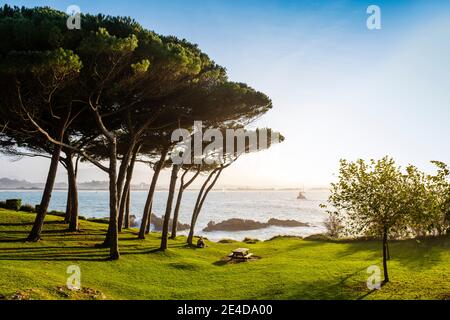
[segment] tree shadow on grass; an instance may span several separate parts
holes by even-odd
[[[48,230],[44,230],[40,233],[43,235],[48,235],[59,234],[64,235],[69,232],[68,229],[46,229]],[[71,233],[71,235],[75,235],[78,233]],[[81,231],[79,234],[83,234]]]
[[[431,239],[424,241],[410,240],[394,242],[394,244],[390,246],[391,250],[391,258],[411,270],[424,270],[441,263],[442,259],[442,254],[449,249],[450,241],[450,237],[445,240],[448,247],[442,247],[443,244],[440,239]],[[400,242],[404,242],[402,246],[400,246]]]
[[[378,259],[382,255],[381,241],[377,242],[378,241],[373,241],[353,242],[347,241],[342,243],[342,249],[336,253],[336,258],[343,258],[347,259],[353,255],[357,256],[360,255],[364,255],[364,259]],[[359,257],[354,257],[357,258]]]
[[[22,260],[27,261],[31,260],[42,261],[104,261],[109,260],[109,247],[100,247],[95,245],[99,242],[97,241],[91,245],[69,246],[30,246],[14,248],[4,248],[0,249],[0,260]],[[138,247],[134,245],[125,245],[121,244],[119,250],[122,256],[141,254],[149,254],[159,252],[163,252],[158,248],[153,248],[153,249]]]
[[[140,241],[144,239],[140,239],[137,237],[127,237],[121,236],[119,239],[119,241],[136,241],[137,243],[138,239]]]
[[[330,279],[319,279],[312,281],[306,281],[298,283],[294,285],[289,285],[282,289],[283,290],[273,291],[284,299],[302,300],[306,299],[319,300],[363,300],[378,290],[369,290],[365,282],[354,279],[364,268],[361,269],[343,277],[344,278]],[[265,294],[268,297],[264,297],[264,293],[262,298],[277,298],[269,295],[273,294],[268,290]]]
[[[366,293],[365,293],[355,299],[359,300],[363,300],[378,290],[375,289],[373,290],[371,290]]]
[[[181,244],[177,247],[183,249],[196,250],[194,251],[199,250],[203,250],[206,248],[200,248],[195,245],[191,245],[186,243],[182,244]]]
[[[381,288],[376,289],[372,289],[370,290],[367,288],[369,291],[363,294],[356,299],[358,300],[362,300],[374,293],[378,291],[384,286],[387,284],[386,282],[382,281],[380,287]]]
[[[289,246],[289,250],[300,250],[303,248],[307,248],[323,246],[325,244],[331,244],[336,243],[331,241],[313,240],[309,240],[305,239],[303,240],[299,240],[299,242],[291,245]]]
[[[6,239],[0,239],[0,243],[21,243],[26,242],[27,238],[13,238],[9,239],[10,238]]]
[[[223,266],[228,264],[229,262],[229,260],[222,259],[217,261],[216,261],[212,263],[213,265],[218,266]]]
[[[73,242],[81,242],[79,241],[88,242],[100,242],[104,234],[100,233],[81,233],[77,234],[73,233],[53,233],[55,232],[47,233],[43,232],[41,236],[40,241],[46,241],[50,242],[54,241]],[[27,236],[30,232],[17,232],[15,231],[10,233],[6,231],[5,236],[0,237],[0,243],[16,242],[18,243],[23,242],[27,242]],[[3,233],[4,232],[0,232],[0,236]]]
[[[97,233],[87,233],[90,229],[83,230],[79,232],[70,232],[67,227],[63,228],[52,228],[48,229],[48,225],[66,225],[65,223],[58,221],[48,221],[50,222],[45,222],[44,229],[41,234],[43,239],[47,237],[55,237],[59,236],[64,237],[68,235],[73,236],[78,236],[76,235],[85,236],[93,235],[97,236],[102,234],[101,230]],[[16,240],[18,242],[23,241],[23,234],[30,234],[31,228],[26,228],[11,230],[0,230],[0,235],[11,235],[5,239],[0,236],[0,242],[14,242],[11,240],[12,236],[17,235]],[[0,226],[10,227],[27,226],[33,225],[33,223],[1,223]]]
[[[42,232],[42,234],[41,238],[44,239],[44,238],[53,239],[59,237],[63,237],[67,238],[69,236],[73,238],[71,239],[65,239],[64,241],[76,241],[80,240],[77,238],[86,237],[96,237],[99,239],[105,236],[105,233],[101,232],[95,233],[97,232],[88,232],[84,231],[78,232],[68,232],[70,231],[63,232],[59,231],[55,232]]]
[[[12,223],[6,222],[8,223],[0,223],[0,227],[20,226],[30,226],[34,225],[34,222],[16,222]],[[58,225],[65,224],[65,222],[63,221],[47,221],[46,220],[45,225]]]
[[[25,222],[21,223],[0,223],[0,227],[4,227],[19,226],[31,226],[35,223],[31,222]]]
[[[361,272],[368,269],[367,268],[368,266],[359,269],[349,274],[348,274],[342,278],[338,281],[337,285],[343,285],[349,280],[354,277]]]
[[[107,256],[109,253],[109,247],[99,247],[94,244],[89,245],[71,246],[31,246],[11,248],[0,248],[0,260],[6,260],[13,259],[18,260],[31,258],[36,260],[62,256],[66,256],[71,259],[76,259],[79,257],[86,258],[83,256]],[[149,253],[159,249],[137,248],[132,245],[120,245],[120,251],[122,255]]]
[[[10,230],[6,231],[0,231],[0,234],[11,235],[17,235],[15,234],[23,236],[24,234],[28,234],[31,232],[27,231],[21,231],[13,230],[9,231]]]
[[[352,288],[343,286],[338,283],[325,280],[316,280],[314,281],[306,281],[293,284],[285,284],[282,286],[276,283],[268,286],[261,291],[254,297],[250,297],[250,299],[256,298],[257,299],[270,299],[268,300],[276,299],[299,300],[352,300],[357,299],[358,295],[357,291]],[[320,314],[320,309],[317,310]]]
[[[158,248],[148,249],[150,248],[141,248],[143,249],[133,250],[125,250],[121,249],[119,253],[123,256],[134,255],[147,255],[164,252],[165,251],[162,251]]]
[[[30,261],[34,260],[39,261],[102,261],[108,259],[108,250],[98,250],[98,248],[85,246],[83,247],[74,246],[66,247],[42,246],[40,247],[5,248],[0,249],[0,260],[11,260]]]
[[[441,242],[435,242],[434,244],[432,239],[424,242],[418,242],[415,240],[394,240],[389,242],[390,261],[395,262],[409,269],[420,270],[427,269],[440,263],[442,259],[441,255],[445,248],[440,248]],[[337,259],[344,258],[348,259],[354,254],[355,259],[374,260],[382,260],[382,241],[356,241],[354,242],[346,242],[345,249],[341,251],[336,255]]]

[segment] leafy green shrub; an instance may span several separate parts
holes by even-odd
[[[256,243],[261,241],[259,239],[255,239],[249,238],[246,237],[243,241],[245,243],[251,244],[255,244]]]
[[[329,214],[329,215],[324,222],[324,224],[327,230],[327,234],[329,237],[337,239],[338,238],[343,235],[342,234],[344,229],[344,225],[342,224],[341,220],[336,214],[330,213]]]
[[[65,217],[65,212],[57,211],[58,210],[53,210],[47,213],[50,215],[64,217]]]
[[[87,221],[96,223],[107,224],[109,223],[109,218],[88,218]]]
[[[225,243],[223,244],[229,243],[233,243],[237,242],[237,241],[230,239],[222,239],[217,242],[219,243]]]
[[[6,206],[6,202],[4,201],[0,201],[0,208],[4,208],[5,210]]]
[[[303,238],[299,236],[287,235],[277,235],[267,240],[265,240],[266,242],[269,241],[279,240],[286,239],[299,239],[299,240],[303,239]]]
[[[308,236],[304,238],[304,240],[317,241],[328,241],[333,240],[333,238],[326,234],[314,234],[309,236]]]
[[[22,204],[22,200],[20,199],[7,199],[6,202],[6,208],[12,210],[19,211],[20,208]]]
[[[20,207],[20,211],[32,213],[35,212],[35,208],[31,205],[29,204],[25,204]]]

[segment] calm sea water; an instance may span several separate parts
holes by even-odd
[[[296,191],[212,191],[206,200],[196,226],[196,234],[203,235],[214,241],[226,238],[241,240],[246,237],[257,238],[263,240],[278,235],[291,235],[304,236],[325,231],[323,223],[326,213],[318,206],[327,199],[328,193],[321,191],[304,192],[308,200],[298,200]],[[201,231],[209,221],[219,222],[231,218],[250,219],[265,222],[270,218],[291,219],[309,223],[311,227],[297,227],[293,228],[273,227],[257,230],[234,232],[219,231],[215,232],[205,232]],[[88,217],[108,217],[108,191],[79,191],[79,205],[80,215]],[[24,204],[39,204],[42,191],[19,191],[0,191],[0,200],[11,198],[21,198]],[[197,195],[197,191],[192,190],[184,193],[180,214],[180,221],[184,223],[190,223],[190,219]],[[133,191],[131,201],[131,212],[140,220],[147,195],[147,191]],[[54,191],[51,199],[50,210],[64,211],[66,204],[66,191]],[[157,191],[154,200],[153,211],[158,217],[163,215],[167,198],[167,191]]]

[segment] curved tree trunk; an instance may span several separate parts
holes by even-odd
[[[126,196],[125,213],[124,228],[126,229],[130,228],[130,211],[131,193],[131,189],[129,188]]]
[[[146,222],[145,230],[145,234],[149,234],[151,229],[151,222],[152,208],[152,204],[151,202],[149,209],[149,213],[148,218]]]
[[[388,245],[388,234],[387,229],[388,228],[384,227],[383,234],[383,263],[384,279],[384,283],[385,283],[389,282],[388,269],[387,265]]]
[[[120,197],[119,215],[118,220],[118,227],[119,233],[122,229],[123,224],[126,202],[128,201],[129,197],[129,191],[131,187],[131,183],[132,177],[133,172],[136,159],[138,153],[141,145],[137,145],[133,150],[133,154],[127,169],[125,183],[122,191],[122,195]]]
[[[121,161],[117,175],[117,191],[118,203],[120,203],[121,205],[122,200],[122,196],[126,195],[124,183],[125,181],[126,183],[126,177],[128,174],[128,170],[133,153],[134,152],[136,147],[136,143],[132,142],[128,147],[127,151],[124,155]]]
[[[117,173],[117,139],[114,132],[109,131],[104,124],[101,116],[97,107],[94,107],[91,103],[91,106],[97,125],[103,136],[107,141],[108,145],[109,161],[109,167],[107,170],[109,177],[109,200],[110,212],[109,223],[107,233],[102,246],[109,246],[110,250],[110,260],[116,260],[120,257],[118,245],[118,227],[117,220],[118,216]]]
[[[117,158],[116,160],[117,153],[117,149],[116,140],[112,139],[109,144],[109,158],[110,162],[109,167],[109,178],[110,214],[108,230],[104,243],[104,245],[109,246],[110,250],[110,259],[115,260],[119,259],[120,255],[118,245],[118,222],[117,220],[118,216],[117,193]]]
[[[216,175],[216,176],[213,181],[210,185],[206,190],[198,207],[197,206],[196,215],[194,226],[200,213],[207,196],[212,189],[215,185],[222,172],[223,169],[219,169]]]
[[[212,182],[203,194],[202,195],[203,192],[199,193],[199,197],[197,199],[196,205],[194,209],[193,216],[192,215],[190,230],[188,238],[188,244],[192,245],[193,244],[193,240],[195,225],[200,212],[203,206],[205,200],[207,196],[214,186],[218,180],[223,170],[228,167],[231,163],[226,165],[221,165],[221,167],[213,171],[205,182],[205,183],[202,187],[203,190],[204,188],[213,175],[216,174],[216,175]]]
[[[73,163],[73,157],[71,153],[66,153],[66,162],[69,182],[70,198],[70,206],[69,227],[69,231],[73,232],[78,230],[78,193],[76,179],[76,172]]]
[[[163,250],[167,249],[168,234],[169,228],[170,216],[171,216],[173,200],[176,184],[177,179],[177,175],[180,167],[179,165],[173,165],[172,170],[171,178],[169,188],[167,202],[162,231],[162,237],[160,249]]]
[[[188,171],[189,170],[185,170],[185,171],[181,177],[180,182],[176,203],[174,211],[174,215],[172,225],[172,229],[170,239],[175,239],[177,235],[177,228],[179,212],[180,207],[183,193],[184,191],[184,178]]]
[[[386,242],[387,259],[389,262],[390,258],[390,251],[389,242]]]
[[[187,239],[187,243],[191,245],[193,244],[193,242],[194,230],[197,217],[197,208],[198,208],[202,198],[205,189],[207,185],[217,170],[213,170],[203,184],[199,192],[194,208],[191,219],[191,222],[189,234]]]
[[[178,220],[179,216],[179,212],[181,204],[182,197],[184,192],[189,186],[198,176],[200,172],[200,168],[199,168],[195,175],[185,184],[184,183],[184,179],[189,170],[185,170],[181,178],[179,190],[178,192],[176,204],[174,212],[173,222],[172,226],[171,239],[175,239],[177,235]]]
[[[146,230],[148,225],[150,225],[151,221],[151,212],[153,197],[155,190],[158,177],[163,166],[168,152],[168,147],[162,150],[160,158],[156,166],[155,167],[154,172],[146,201],[142,218],[141,223],[140,229],[138,237],[140,239],[145,239]]]
[[[55,181],[60,158],[60,155],[62,147],[58,144],[54,144],[54,147],[52,155],[48,174],[45,186],[41,200],[32,229],[30,233],[27,238],[27,241],[35,242],[39,240],[41,236],[42,229],[48,208],[51,198],[51,196]],[[62,142],[64,134],[64,130],[69,114],[66,119],[61,120],[62,122],[60,126],[57,138],[59,142]]]
[[[128,170],[130,163],[135,161],[135,156],[141,146],[138,142],[141,136],[144,131],[160,114],[161,110],[155,112],[153,116],[149,118],[136,130],[133,127],[129,111],[131,111],[128,109],[128,120],[130,132],[132,133],[128,147],[127,151],[124,155],[120,165],[117,177],[117,185],[118,199],[118,203],[122,204],[122,197],[127,196],[127,192],[124,192],[124,182],[126,179],[126,175],[128,175]],[[123,218],[123,210],[122,212],[122,220]]]
[[[67,195],[66,208],[64,221],[65,223],[69,223],[70,222],[71,210],[72,205],[71,202],[71,192],[72,194],[70,179],[69,173],[67,167],[67,161],[65,161],[67,173],[68,183]]]

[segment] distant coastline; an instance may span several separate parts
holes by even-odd
[[[0,178],[0,191],[42,191],[44,188],[44,183],[36,183],[23,180],[4,178]],[[263,187],[241,186],[219,186],[213,189],[215,191],[293,191],[297,192],[304,189],[303,188],[283,187]],[[78,191],[109,191],[108,181],[96,181],[94,180],[89,182],[82,182],[78,183]],[[131,185],[131,190],[136,191],[148,191],[149,187],[149,184],[143,183]],[[68,190],[67,183],[63,182],[55,183],[54,190],[64,191]],[[329,189],[325,187],[314,187],[310,188],[307,188],[306,191],[326,191]],[[158,186],[156,190],[159,191],[168,191],[167,187]],[[192,187],[188,190],[199,190],[199,187]]]
[[[302,188],[254,188],[248,187],[250,188],[239,188],[241,187],[233,188],[224,188],[219,187],[211,189],[214,191],[235,191],[239,192],[250,191],[268,191],[272,192],[285,191],[289,191],[298,192]],[[23,188],[20,187],[16,188],[6,188],[0,187],[0,191],[43,191],[44,189],[43,187]],[[109,188],[78,188],[78,191],[109,191]],[[323,191],[327,191],[330,189],[324,188],[314,188],[310,189],[306,189],[306,191],[314,192]],[[132,188],[131,191],[148,191],[148,189],[138,188]],[[69,188],[54,188],[53,191],[67,191]],[[169,188],[156,188],[156,191],[167,191]],[[201,189],[199,188],[188,188],[187,190],[192,191],[196,191]]]

